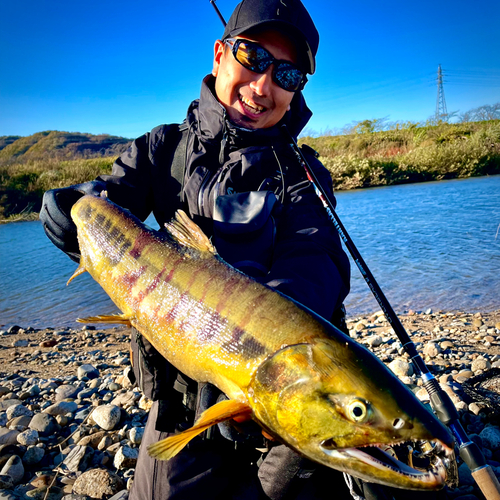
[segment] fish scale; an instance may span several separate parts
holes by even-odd
[[[252,418],[269,434],[310,459],[369,481],[404,488],[429,490],[443,487],[446,477],[446,468],[452,459],[453,438],[445,426],[370,352],[304,306],[243,274],[220,259],[209,241],[197,226],[181,211],[166,228],[166,234],[153,231],[128,212],[103,197],[84,196],[73,206],[72,217],[77,227],[81,258],[79,268],[71,278],[86,270],[99,283],[122,312],[120,316],[91,317],[82,321],[130,324],[138,329],[169,362],[195,381],[212,383],[230,398],[206,410],[191,429],[150,446],[149,454],[160,459],[169,459],[179,453],[189,441],[209,427],[225,420]],[[416,470],[388,455],[384,449],[398,443],[425,440],[433,442],[435,452],[427,470]]]

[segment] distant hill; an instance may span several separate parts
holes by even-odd
[[[49,158],[65,160],[94,158],[108,156],[117,156],[127,149],[131,139],[104,134],[100,135],[54,131],[44,131],[26,137],[12,136],[6,136],[0,137],[0,164],[5,165],[11,163],[23,163],[30,160],[36,160]]]

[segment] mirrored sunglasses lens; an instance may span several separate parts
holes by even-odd
[[[236,58],[242,65],[251,70],[260,73],[264,72],[270,65],[273,61],[268,52],[260,46],[253,44],[242,42],[240,42],[237,49]]]
[[[301,84],[303,76],[302,72],[296,68],[290,66],[286,66],[277,68],[274,73],[277,83],[284,89],[288,91],[294,91],[298,90]]]

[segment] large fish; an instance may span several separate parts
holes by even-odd
[[[203,413],[192,429],[150,446],[149,453],[161,459],[167,459],[179,452],[191,438],[223,420],[252,418],[269,434],[309,459],[372,482],[409,489],[438,489],[444,485],[446,464],[452,454],[453,438],[449,432],[384,365],[378,358],[310,310],[287,297],[259,283],[225,263],[199,228],[181,211],[168,226],[166,234],[153,231],[129,213],[104,198],[85,196],[74,205],[71,214],[77,227],[81,258],[80,265],[73,277],[87,270],[124,314],[114,317],[94,317],[87,320],[130,324],[137,328],[167,360],[192,379],[214,384],[229,397]],[[382,450],[398,443],[416,440],[433,442],[435,456],[428,470],[418,470],[402,463]]]

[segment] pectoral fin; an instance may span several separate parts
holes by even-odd
[[[167,460],[173,457],[178,453],[195,437],[203,432],[210,427],[221,422],[237,417],[246,416],[251,414],[251,409],[248,404],[239,402],[232,400],[225,400],[218,403],[205,411],[191,428],[179,434],[171,436],[156,443],[148,447],[149,454],[153,457],[162,460]]]
[[[131,327],[130,316],[123,314],[118,314],[116,315],[100,315],[92,317],[82,318],[77,318],[76,322],[83,323],[94,323],[117,324],[122,324]]]
[[[67,285],[75,278],[80,275],[87,271],[86,270],[83,266],[80,265],[69,279],[66,284]]]

